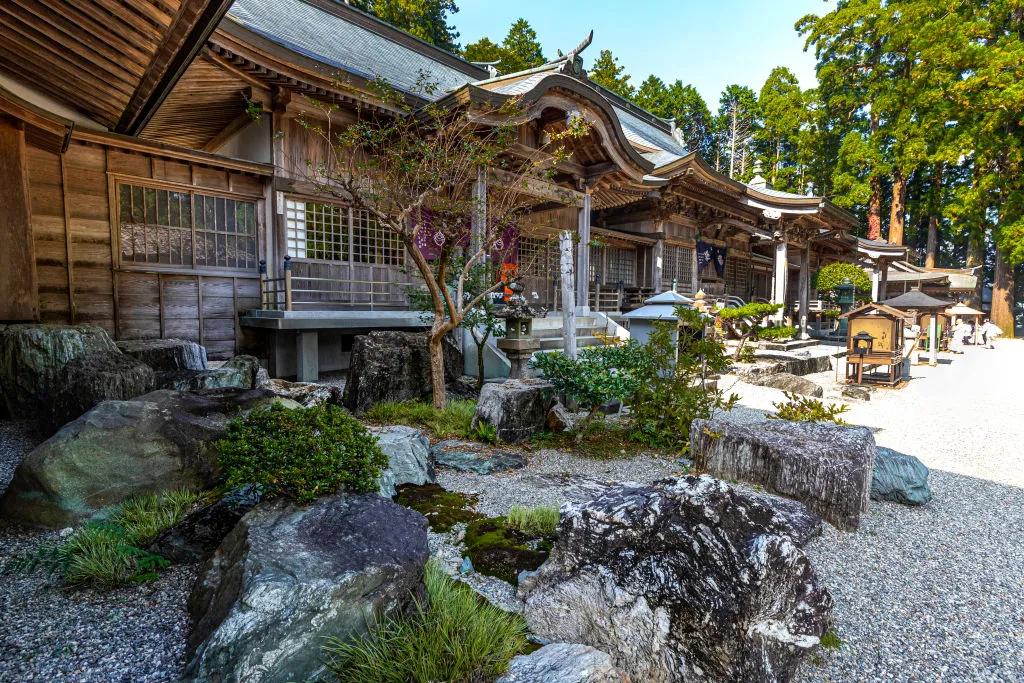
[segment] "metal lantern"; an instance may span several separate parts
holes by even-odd
[[[862,357],[871,353],[873,349],[874,337],[866,331],[862,330],[857,334],[852,337],[854,347],[853,349],[855,354]]]

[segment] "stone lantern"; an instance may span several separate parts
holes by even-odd
[[[505,305],[504,310],[496,315],[505,319],[505,336],[496,340],[496,345],[506,354],[511,364],[509,379],[526,379],[527,362],[540,347],[540,341],[532,336],[532,318],[545,314],[543,310],[534,310],[527,302],[522,293],[523,286],[517,282],[512,282],[507,286],[512,293]]]
[[[843,316],[850,311],[855,301],[855,287],[848,278],[835,288],[837,299],[840,308],[839,327],[837,331],[837,336],[842,339],[846,338],[848,329],[848,319]]]

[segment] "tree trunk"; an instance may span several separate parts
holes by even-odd
[[[733,107],[731,119],[730,150],[729,178],[734,178],[737,129],[737,111],[735,107]]]
[[[936,215],[931,215],[928,220],[927,245],[926,249],[925,268],[932,268],[936,267],[936,261],[938,246],[938,219]]]
[[[894,186],[893,187],[893,197],[891,211],[888,243],[896,245],[902,245],[904,238],[904,229],[906,213],[906,200],[907,184],[906,179],[900,170],[893,173]]]
[[[881,193],[882,191],[880,178],[871,178],[871,195],[869,200],[868,213],[868,231],[867,238],[870,240],[881,240]]]
[[[443,348],[442,343],[445,332],[436,328],[431,330],[428,343],[430,355],[433,402],[435,409],[442,410],[446,407],[446,391],[444,361]]]
[[[982,232],[971,236],[969,243],[966,265],[967,268],[977,268],[974,272],[976,279],[976,284],[974,292],[967,302],[970,306],[980,310],[982,306],[982,296],[984,277],[984,233]]]
[[[486,344],[486,337],[481,341],[476,342],[476,338],[474,334],[474,340],[477,346],[478,368],[478,372],[477,389],[481,391],[484,383],[485,368],[484,355],[484,351]]]
[[[1006,261],[1001,251],[997,250],[996,254],[993,280],[992,297],[991,322],[1003,330],[1003,335],[1010,338],[1015,337],[1014,296],[1014,274],[1013,269]]]

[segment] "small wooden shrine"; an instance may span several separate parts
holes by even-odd
[[[900,310],[877,303],[871,303],[846,313],[839,317],[847,319],[847,353],[846,378],[860,384],[867,382],[895,385],[902,381],[904,327],[907,315]],[[884,375],[875,371],[879,368],[885,368]]]

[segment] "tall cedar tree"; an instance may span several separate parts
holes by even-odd
[[[751,151],[750,147],[759,128],[759,108],[756,95],[749,87],[737,85],[729,85],[721,95],[716,125],[719,137],[718,142],[720,149],[722,171],[732,178],[740,180],[747,180],[748,170],[752,170],[752,164],[748,164]]]
[[[624,73],[625,67],[619,65],[617,59],[610,50],[601,50],[598,57],[587,73],[590,80],[627,99],[633,99],[636,90],[629,83],[631,77]]]
[[[496,44],[486,37],[468,45],[463,51],[462,56],[470,62],[498,62],[496,67],[500,74],[508,74],[518,72],[544,64],[545,60],[536,33],[525,19],[521,18],[513,23],[501,45]]]
[[[459,35],[454,26],[448,24],[449,15],[459,12],[454,0],[352,0],[351,4],[359,9],[371,13],[386,22],[442,49],[452,52],[458,52],[459,48],[457,41]]]
[[[758,134],[759,152],[766,158],[769,180],[776,189],[797,192],[802,190],[803,177],[799,152],[808,119],[807,103],[796,76],[786,67],[775,67],[759,93],[759,103],[764,123]]]

